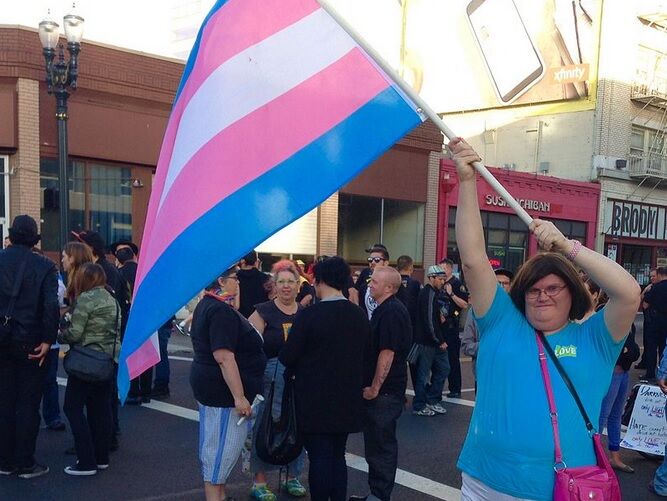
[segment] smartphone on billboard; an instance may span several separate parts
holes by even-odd
[[[538,82],[545,73],[544,64],[528,33],[518,10],[513,0],[472,0],[467,7],[467,17],[493,83],[497,96],[502,103],[509,104]]]

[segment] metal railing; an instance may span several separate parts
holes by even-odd
[[[646,176],[667,179],[667,155],[654,153],[647,153],[645,152],[640,154],[636,153],[630,153],[628,157],[628,168],[630,176]]]

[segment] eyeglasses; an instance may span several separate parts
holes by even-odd
[[[374,262],[375,264],[385,260],[381,257],[368,257],[367,260],[368,263]]]
[[[533,288],[526,290],[525,297],[530,300],[537,300],[540,296],[542,292],[548,297],[554,297],[558,295],[562,290],[566,288],[566,285],[551,285],[543,289],[537,288]]]
[[[275,283],[280,286],[289,285],[293,285],[297,283],[296,280],[286,280],[283,279],[275,281],[277,282]]]

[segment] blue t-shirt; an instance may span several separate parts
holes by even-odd
[[[458,462],[459,469],[494,489],[515,497],[538,500],[552,500],[554,480],[554,445],[547,398],[540,369],[535,331],[502,288],[498,287],[492,305],[484,317],[477,319],[480,335],[477,369],[478,390],[475,407],[465,443]],[[547,338],[574,385],[592,422],[598,424],[601,403],[608,390],[614,365],[623,346],[623,341],[615,342],[604,323],[603,309],[581,324],[572,323]],[[547,354],[548,365],[558,413],[561,446],[565,463],[570,467],[594,465],[596,461],[592,442],[576,404]]]

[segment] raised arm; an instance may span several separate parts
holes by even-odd
[[[481,159],[476,152],[461,138],[454,138],[448,145],[456,162],[459,185],[458,203],[456,217],[456,239],[466,283],[472,297],[471,302],[474,311],[477,316],[483,316],[488,310],[494,298],[497,285],[496,278],[487,256],[482,223],[478,202],[476,182],[476,174],[472,163]]]
[[[621,266],[605,256],[583,246],[577,241],[568,239],[557,229],[553,223],[536,219],[530,226],[542,249],[561,253],[572,260],[574,264],[584,270],[590,278],[594,281],[607,293],[609,300],[604,309],[604,316],[606,325],[614,339],[618,341],[624,338],[629,332],[640,302],[640,287],[634,278]]]

